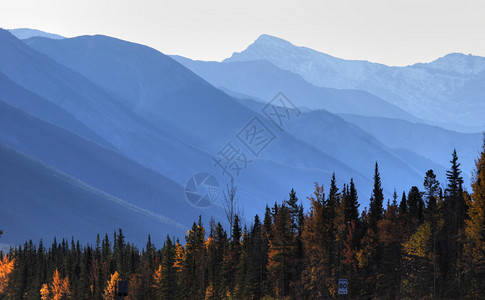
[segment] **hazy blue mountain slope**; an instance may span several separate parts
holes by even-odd
[[[305,113],[299,118],[288,126],[288,131],[303,141],[310,144],[342,161],[350,162],[355,169],[361,172],[367,172],[373,168],[376,162],[379,163],[381,175],[388,183],[391,182],[400,188],[404,188],[414,184],[420,181],[422,174],[417,173],[410,166],[413,162],[406,163],[396,156],[385,146],[376,139],[356,126],[343,120],[342,118],[324,111],[316,111]]]
[[[212,215],[222,221],[223,217],[222,209],[218,206],[213,206],[209,209],[196,208],[188,203],[184,196],[183,187],[172,180],[150,169],[144,167],[114,151],[100,146],[73,134],[66,130],[47,123],[26,114],[0,101],[0,141],[17,149],[89,185],[130,203],[159,214],[167,216],[188,227],[201,215],[208,221]]]
[[[194,146],[214,155],[231,140],[237,140],[237,135],[255,115],[255,113],[214,87],[174,60],[151,48],[103,36],[87,36],[59,41],[37,38],[26,40],[27,44],[62,64],[78,72],[106,89],[127,96],[120,96],[119,101],[127,107],[135,110],[138,115],[159,128],[167,128],[176,133],[178,138]],[[243,192],[250,190],[257,173],[263,171],[263,165],[286,166],[286,173],[279,176],[267,177],[266,182],[271,186],[273,181],[281,185],[280,191],[284,186],[283,195],[287,193],[286,189],[290,182],[284,184],[283,178],[288,178],[298,169],[303,170],[311,168],[326,175],[321,176],[326,182],[333,171],[345,178],[356,177],[368,184],[369,179],[345,164],[284,132],[280,133],[273,127],[279,137],[248,167],[248,176],[240,178]],[[266,194],[268,190],[253,190],[253,199],[257,193]],[[306,175],[307,181],[312,182],[316,179]],[[213,166],[208,170],[221,171]],[[312,191],[304,191],[308,195]]]
[[[75,38],[55,41],[43,38],[35,38],[25,41],[29,46],[47,55],[58,62],[78,72],[97,84],[117,95],[117,100],[129,109],[133,111],[159,128],[166,128],[177,135],[188,139],[193,143],[213,150],[214,140],[207,140],[206,136],[222,139],[239,129],[235,124],[246,122],[247,111],[222,92],[218,90],[186,68],[169,57],[151,48],[105,36],[83,36]]]
[[[184,185],[194,173],[209,172],[217,175],[222,187],[229,180],[215,164],[212,158],[229,142],[237,142],[237,135],[256,114],[211,85],[172,59],[150,48],[106,37],[99,36],[87,38],[86,50],[90,50],[89,40],[100,44],[95,53],[85,51],[83,56],[73,56],[75,60],[88,62],[98,54],[104,57],[114,58],[92,70],[90,74],[100,73],[114,81],[113,86],[139,87],[139,81],[119,81],[115,75],[129,58],[141,61],[135,70],[142,72],[141,78],[148,77],[146,89],[154,92],[141,102],[133,101],[141,107],[130,106],[131,101],[114,94],[100,83],[93,83],[87,74],[80,74],[31,48],[5,31],[0,31],[0,47],[7,55],[0,57],[0,70],[16,83],[42,96],[65,109],[127,156]],[[249,216],[264,208],[264,204],[284,200],[290,187],[294,187],[304,198],[312,193],[313,181],[328,182],[334,170],[342,183],[353,177],[363,189],[370,191],[371,182],[368,177],[361,174],[345,164],[309,145],[305,144],[284,132],[258,157],[254,157],[242,143],[236,144],[239,150],[245,151],[250,164],[237,180],[242,201]],[[151,81],[151,69],[147,65],[156,66],[159,81]],[[255,182],[257,178],[263,180],[260,174],[267,174],[263,181]],[[114,47],[103,50],[106,43]],[[168,68],[164,64],[159,61],[168,62]],[[129,76],[136,76],[125,70]]]
[[[420,174],[423,180],[424,176],[428,170],[432,169],[436,175],[443,187],[446,183],[446,170],[449,169],[448,161],[445,161],[439,164],[412,151],[412,150],[399,148],[395,149],[392,149],[392,153],[402,159],[403,161],[410,162],[410,167]],[[414,183],[421,189],[423,182]],[[465,178],[468,182],[469,177],[465,173]],[[407,188],[409,189],[409,185]]]
[[[355,169],[363,174],[369,175],[369,171],[374,168],[376,160],[379,164],[384,185],[388,192],[392,192],[393,187],[406,190],[410,185],[417,185],[421,182],[423,173],[436,164],[418,155],[402,155],[389,148],[373,136],[354,124],[346,121],[337,115],[324,111],[308,111],[287,125],[286,130],[302,141],[342,161],[346,161]],[[256,111],[260,111],[264,107],[264,103],[251,99],[239,99],[240,103]]]
[[[25,39],[37,36],[44,37],[52,39],[62,39],[66,38],[60,35],[50,33],[39,30],[27,28],[18,28],[16,29],[9,29],[8,31],[10,32],[18,38],[21,39]]]
[[[78,135],[86,138],[106,147],[113,147],[89,128],[79,121],[72,115],[61,108],[53,104],[47,100],[31,92],[9,80],[1,71],[0,73],[0,99],[11,105],[32,115],[51,123],[64,128]]]
[[[170,133],[156,128],[123,106],[110,94],[77,73],[57,63],[29,47],[6,31],[0,29],[0,49],[3,54],[0,58],[0,70],[17,84],[47,99],[52,103],[61,107],[112,145],[118,150],[139,162],[173,178],[179,182],[185,181],[200,165],[210,165],[208,155],[181,142]]]
[[[474,119],[478,118],[483,120],[485,123],[485,71],[484,71],[475,75],[462,86],[454,91],[450,98],[450,108],[454,110],[459,117],[465,119]],[[476,131],[485,131],[483,127]]]
[[[300,75],[309,82],[317,86],[345,89],[358,89],[367,91],[390,102],[416,116],[429,122],[449,122],[443,124],[453,127],[450,122],[471,126],[484,126],[485,122],[481,116],[485,113],[481,107],[475,107],[470,99],[461,99],[458,112],[452,104],[451,96],[469,80],[479,73],[485,70],[485,58],[460,54],[451,54],[429,64],[420,64],[404,67],[390,67],[380,64],[365,61],[343,60],[308,48],[295,46],[288,42],[278,38],[266,35],[262,35],[244,51],[234,54],[223,62],[266,60],[281,68]],[[468,118],[463,117],[466,113],[470,114]],[[474,113],[478,108],[480,113]]]
[[[311,109],[324,109],[334,113],[350,113],[371,116],[379,116],[417,121],[415,117],[395,106],[367,92],[358,90],[340,90],[315,86],[305,81],[301,76],[279,68],[267,61],[247,61],[228,63],[196,61],[178,56],[172,57],[215,86],[229,89],[235,92],[241,93],[269,101],[280,91],[290,98],[298,106],[307,107]]]
[[[383,118],[375,118],[350,115],[341,115],[344,119],[357,125],[375,137],[391,149],[404,149],[409,150],[438,164],[443,166],[448,170],[452,151],[456,148],[460,161],[464,176],[469,179],[474,166],[474,162],[478,155],[482,141],[482,134],[466,134],[443,129],[438,127],[421,124],[414,124],[406,121]]]
[[[2,238],[2,243],[21,244],[27,239],[50,241],[55,236],[70,239],[72,235],[84,242],[94,243],[97,233],[111,233],[121,227],[129,240],[140,246],[144,245],[149,231],[156,240],[161,240],[167,234],[175,234],[180,236],[184,234],[184,227],[177,223],[156,214],[151,213],[113,197],[62,173],[7,146],[0,144],[0,159],[2,167],[0,169],[0,197],[2,201],[0,208],[0,225],[4,231]]]

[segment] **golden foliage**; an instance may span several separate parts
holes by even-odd
[[[205,300],[215,299],[216,294],[215,291],[213,284],[212,283],[207,287],[205,295]]]
[[[485,138],[484,140],[483,150],[480,157],[476,163],[476,168],[472,184],[473,194],[469,197],[465,197],[467,201],[468,209],[467,213],[468,217],[465,221],[465,236],[466,238],[464,248],[464,261],[466,265],[465,271],[470,279],[468,293],[470,298],[479,298],[483,296],[484,289],[485,259]]]
[[[476,162],[476,169],[472,183],[473,193],[471,199],[468,199],[468,219],[465,220],[466,224],[465,233],[467,242],[465,247],[468,255],[476,262],[485,262],[485,141],[484,143],[484,149],[479,160]]]
[[[431,226],[429,222],[425,222],[421,225],[420,225],[416,231],[410,238],[407,242],[403,244],[403,248],[406,254],[410,256],[414,256],[422,258],[428,258],[431,254]]]
[[[183,272],[182,271],[183,263],[185,259],[185,255],[184,250],[182,246],[179,242],[177,242],[175,248],[175,258],[174,267],[177,271],[177,273]]]
[[[121,279],[119,274],[116,270],[115,273],[113,273],[107,283],[107,286],[104,291],[103,298],[103,299],[108,300],[112,300],[116,299],[116,292],[118,283]]]
[[[40,290],[41,298],[43,300],[65,300],[71,298],[71,294],[69,281],[68,277],[62,278],[61,277],[57,269],[56,269],[53,275],[52,283],[48,285],[49,284],[43,284]]]
[[[7,256],[6,254],[3,259],[4,260],[0,260],[0,295],[4,293],[8,285],[9,276],[14,269],[15,261],[15,259],[10,260]]]
[[[41,299],[44,300],[49,300],[50,298],[50,293],[49,288],[47,284],[43,284],[41,290],[40,288]]]
[[[152,287],[158,292],[160,292],[161,291],[163,282],[162,283],[163,278],[162,271],[162,267],[160,264],[157,269],[155,269],[153,276],[153,282]]]

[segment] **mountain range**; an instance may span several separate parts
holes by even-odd
[[[465,180],[468,186],[474,160],[482,142],[484,95],[483,85],[485,65],[483,58],[453,54],[430,63],[398,68],[361,61],[346,61],[266,35],[260,37],[245,50],[221,62],[196,61],[178,56],[168,56],[152,48],[102,35],[61,38],[37,31],[0,30],[0,141],[1,169],[0,198],[5,199],[0,209],[0,227],[5,232],[1,243],[18,244],[29,238],[75,237],[93,242],[96,233],[111,233],[119,227],[127,230],[127,236],[141,246],[149,233],[161,240],[167,234],[181,237],[199,215],[207,224],[211,217],[225,224],[222,190],[215,204],[208,207],[193,206],[185,197],[184,185],[197,173],[212,173],[224,190],[230,180],[228,170],[234,173],[241,205],[245,214],[252,215],[277,201],[287,200],[289,189],[294,188],[305,204],[316,181],[327,186],[334,171],[340,188],[352,178],[356,183],[362,208],[367,206],[372,187],[373,166],[378,162],[387,198],[414,185],[421,187],[426,170],[434,169],[443,186],[449,159],[454,148],[458,150]],[[264,130],[268,142],[256,151],[249,137],[254,125]],[[229,146],[234,150],[241,170],[221,168],[219,158],[227,158]],[[272,118],[277,110],[288,114],[286,120]]]
[[[452,129],[482,130],[485,123],[483,116],[485,105],[482,94],[475,94],[467,99],[458,96],[463,93],[462,88],[479,90],[478,86],[482,86],[485,67],[485,58],[477,56],[454,53],[445,56],[430,63],[420,63],[404,67],[391,67],[381,64],[364,61],[344,60],[304,47],[298,47],[284,40],[268,35],[261,35],[255,42],[242,52],[234,54],[223,62],[231,62],[265,60],[282,69],[287,70],[299,75],[309,82],[317,86],[341,89],[356,89],[369,92],[399,107],[421,119]]]

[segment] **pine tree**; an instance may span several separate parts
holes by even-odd
[[[172,299],[175,297],[176,287],[176,268],[174,267],[175,263],[176,250],[169,236],[167,236],[165,244],[162,250],[162,259],[161,263],[154,273],[153,276],[153,287],[158,298],[163,299]]]
[[[268,205],[266,205],[264,218],[262,226],[262,255],[263,255],[262,259],[263,265],[261,279],[262,277],[262,294],[270,294],[270,286],[268,278],[269,277],[268,273],[267,264],[269,259],[268,256],[269,246],[269,242],[272,238],[272,232],[273,220],[271,210]],[[301,223],[303,224],[303,220]]]
[[[244,226],[243,233],[242,232],[241,251],[239,260],[239,264],[235,267],[237,267],[237,279],[235,287],[234,296],[237,298],[241,298],[249,293],[249,266],[251,258],[250,259],[251,236],[247,226]]]
[[[269,258],[268,266],[268,270],[273,283],[275,296],[279,298],[288,296],[290,292],[289,287],[291,277],[291,273],[293,271],[293,255],[294,251],[293,246],[293,235],[290,211],[285,205],[282,205],[276,214],[273,228],[273,237],[270,241],[270,245],[268,254]]]
[[[370,229],[376,232],[377,228],[377,224],[379,220],[383,218],[383,202],[384,198],[383,194],[383,190],[381,186],[381,181],[377,161],[375,166],[374,181],[374,187],[372,196],[370,200],[369,215],[369,225]]]
[[[414,232],[421,223],[423,219],[424,207],[424,203],[422,198],[422,194],[416,186],[413,186],[409,192],[407,201],[408,215],[408,219],[411,227],[410,232]]]
[[[182,298],[186,297],[187,290],[186,283],[184,266],[185,264],[185,250],[178,240],[177,241],[175,247],[175,261],[173,266],[176,271],[177,283],[177,298]]]
[[[437,238],[438,232],[441,227],[438,226],[439,214],[438,208],[442,206],[438,204],[442,201],[438,198],[441,191],[439,181],[437,180],[433,170],[430,169],[426,172],[423,184],[425,192],[424,193],[426,201],[425,211],[424,216],[425,222],[429,223],[431,232],[432,248],[432,264],[433,270],[432,279],[433,277],[432,286],[432,298],[436,297],[436,282],[438,270],[437,261]]]
[[[184,286],[187,291],[187,296],[192,299],[199,298],[205,293],[206,287],[206,278],[204,272],[205,264],[207,263],[206,259],[205,238],[205,229],[202,224],[201,218],[200,216],[197,225],[194,221],[191,231],[190,229],[186,237],[185,256],[183,267],[183,272],[185,281]]]
[[[225,257],[224,258],[223,274],[224,282],[224,290],[226,295],[230,295],[234,296],[236,291],[236,285],[238,281],[238,267],[240,262],[241,254],[241,242],[242,230],[240,224],[239,216],[235,215],[232,231],[232,237],[229,248]]]
[[[436,209],[437,203],[436,199],[438,195],[440,187],[439,188],[440,183],[439,182],[436,178],[436,176],[433,171],[431,169],[427,171],[425,176],[423,185],[425,189],[425,193],[424,194],[426,198],[426,208],[427,214],[432,214],[434,213]]]
[[[217,223],[208,240],[206,243],[207,247],[208,259],[208,281],[212,284],[215,291],[215,295],[219,298],[223,297],[225,293],[224,287],[225,281],[223,277],[224,259],[227,253],[229,247],[229,243],[226,231],[225,231],[220,223]]]
[[[402,216],[406,215],[408,210],[407,205],[407,200],[405,192],[403,191],[402,197],[399,206],[399,212],[400,216]]]
[[[364,220],[366,227],[366,229],[361,242],[361,247],[357,254],[357,259],[364,277],[363,288],[360,292],[363,296],[368,297],[374,293],[375,293],[377,286],[377,274],[382,261],[382,245],[379,240],[378,223],[383,217],[383,201],[384,199],[380,176],[377,161],[376,163],[374,177],[374,187],[372,196],[370,200],[370,206],[369,211]]]
[[[446,190],[445,204],[445,208],[448,214],[451,221],[451,230],[456,234],[464,225],[464,221],[467,207],[463,195],[463,179],[461,176],[460,163],[458,163],[458,156],[455,149],[452,155],[451,165],[451,169],[447,171],[447,176],[448,184]]]
[[[384,217],[378,223],[378,233],[379,243],[378,247],[382,256],[382,262],[377,270],[376,278],[378,278],[376,286],[376,296],[380,298],[394,299],[398,298],[399,294],[396,288],[400,283],[400,266],[402,249],[401,245],[403,237],[403,230],[401,224],[399,223],[398,208],[395,200],[391,205],[388,200],[387,208],[384,213]]]
[[[358,207],[359,207],[357,191],[354,183],[353,178],[351,178],[350,183],[350,185],[348,195],[346,198],[345,205],[345,221],[348,225],[349,224],[353,221],[356,225],[358,225],[359,217]]]
[[[440,268],[442,276],[440,281],[443,285],[441,292],[441,296],[461,297],[462,289],[462,275],[460,263],[462,260],[462,245],[464,237],[463,229],[466,210],[466,205],[463,190],[463,179],[461,175],[460,165],[456,151],[455,149],[452,154],[451,169],[447,171],[447,176],[448,184],[445,193],[445,198],[443,203],[444,217],[445,221],[443,232],[440,236],[440,248],[442,249],[440,257]]]
[[[323,299],[330,298],[331,294],[328,288],[326,280],[327,276],[331,275],[328,267],[326,263],[328,260],[328,255],[325,235],[326,213],[324,187],[315,182],[315,190],[313,194],[309,199],[311,204],[310,210],[305,219],[302,238],[305,256],[305,268],[302,275],[303,288],[301,297],[312,297],[315,299]]]

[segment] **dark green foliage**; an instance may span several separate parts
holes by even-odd
[[[454,151],[447,177],[448,183],[443,195],[433,170],[426,171],[423,193],[414,185],[406,196],[404,191],[400,203],[395,191],[393,201],[383,208],[384,197],[377,163],[374,174],[374,187],[369,209],[359,216],[357,192],[353,180],[339,191],[334,174],[326,198],[322,186],[316,184],[309,211],[305,213],[294,189],[290,191],[288,200],[265,209],[263,221],[257,214],[250,226],[242,226],[238,214],[234,215],[229,237],[222,225],[211,219],[208,236],[200,218],[188,231],[183,245],[167,236],[163,247],[157,250],[150,235],[141,253],[134,245],[127,243],[121,229],[114,233],[111,241],[107,235],[97,237],[95,245],[82,245],[73,239],[54,242],[47,248],[41,240],[37,246],[31,241],[10,251],[7,258],[15,260],[14,270],[9,276],[8,284],[0,299],[39,299],[42,285],[51,283],[54,272],[58,270],[61,278],[69,278],[71,299],[88,299],[101,300],[110,276],[117,270],[122,280],[129,281],[129,299],[259,299],[266,298],[289,299],[322,299],[337,298],[337,278],[348,278],[350,298],[360,299],[481,298],[485,284],[484,242],[485,238],[485,172],[484,153],[479,160],[471,197],[464,190],[457,156]]]
[[[377,161],[375,166],[374,181],[374,187],[371,199],[370,198],[369,217],[369,225],[371,230],[376,231],[377,229],[377,224],[379,220],[383,218],[383,200],[384,202],[383,190],[381,186],[381,181]]]
[[[424,203],[422,198],[422,194],[416,186],[413,186],[409,192],[407,200],[408,216],[408,220],[411,227],[411,231],[415,231],[421,223],[423,219],[424,213]]]

